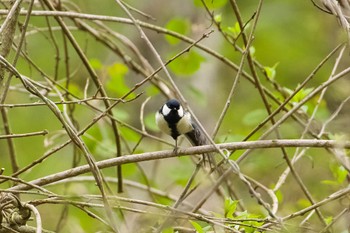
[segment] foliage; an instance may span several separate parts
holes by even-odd
[[[233,0],[151,1],[58,1],[23,1],[19,6],[10,1],[2,2],[0,37],[0,198],[1,222],[0,233],[11,229],[20,232],[40,230],[41,225],[49,232],[307,232],[345,232],[348,227],[349,170],[348,151],[350,146],[348,117],[349,111],[349,50],[346,36],[333,14],[326,14],[310,2],[296,3],[292,1],[237,1]],[[168,98],[178,98],[200,123],[214,142],[221,146],[221,151],[212,147],[194,148],[181,136],[177,155],[173,151],[173,140],[160,132],[155,123],[155,113]],[[199,150],[205,150],[217,162],[214,167],[200,162]]]

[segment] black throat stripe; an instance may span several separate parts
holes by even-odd
[[[176,124],[170,124],[168,121],[168,125],[171,130],[171,136],[172,136],[175,141],[179,135],[180,137],[180,135],[176,127]]]
[[[164,117],[168,125],[171,130],[171,136],[172,136],[175,141],[179,135],[180,137],[180,134],[177,129],[177,124],[180,120],[181,119],[176,110],[171,110],[169,114],[165,116]]]

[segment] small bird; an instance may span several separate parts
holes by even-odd
[[[179,101],[175,99],[171,99],[164,104],[159,110],[156,114],[156,123],[160,129],[160,130],[169,135],[175,140],[175,151],[177,151],[177,138],[181,135],[185,135],[191,143],[192,145],[196,146],[208,144],[206,138],[199,128],[197,124],[193,121],[190,113],[184,110]]]

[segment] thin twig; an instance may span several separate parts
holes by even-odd
[[[99,93],[104,97],[108,96],[107,95],[106,91],[104,89],[102,84],[93,68],[91,66],[86,56],[82,50],[72,34],[67,27],[63,20],[59,17],[55,17],[56,20],[62,28],[62,29],[69,40],[82,61],[89,74],[93,81]],[[115,144],[117,153],[117,157],[118,157],[122,156],[121,149],[121,147],[119,135],[119,131],[115,121],[111,120],[111,123],[114,134],[115,140]],[[121,168],[119,165],[117,168],[117,174],[118,178],[120,181],[118,185],[118,192],[122,192],[122,175]],[[55,10],[55,9],[51,3],[47,0],[43,0],[50,10]],[[110,104],[107,100],[103,102],[105,103],[106,108],[110,108]],[[113,116],[113,113],[110,109],[109,114]]]
[[[132,20],[125,18],[109,16],[88,14],[84,14],[75,12],[57,11],[33,11],[31,16],[56,16],[76,18],[95,20],[108,21],[129,24],[134,24]],[[187,43],[194,43],[194,40],[183,35],[167,29],[154,25],[137,20],[136,20],[140,25],[142,27],[162,33],[170,35],[183,41]],[[196,44],[195,46],[216,58],[237,72],[239,70],[239,66],[238,66],[224,56],[209,48],[200,44]],[[280,105],[280,101],[273,95],[273,93],[264,87],[262,87],[267,96],[273,100],[276,103]],[[247,72],[243,72],[242,75],[244,77],[250,82],[254,84],[255,83],[253,79]],[[302,121],[296,114],[292,114],[292,118],[296,120],[299,124],[303,125]],[[9,12],[6,10],[0,10],[0,14],[6,14]],[[288,111],[288,109],[283,106],[281,110]],[[24,10],[19,13],[24,14],[27,12]],[[140,72],[140,70],[137,71]]]
[[[48,132],[47,130],[43,130],[43,131],[34,132],[18,134],[2,135],[0,135],[0,141],[1,139],[16,138],[27,137],[34,136],[43,135],[43,136],[49,133]]]
[[[278,127],[292,115],[308,101],[311,99],[325,88],[329,86],[334,82],[343,77],[347,74],[350,73],[350,68],[346,68],[346,69],[340,72],[331,79],[323,83],[317,87],[303,99],[290,110],[285,114],[272,126],[265,132],[261,135],[259,139],[261,140],[266,138],[272,132]],[[244,154],[243,153],[237,161],[238,162],[242,161],[251,151],[247,150]]]
[[[29,209],[34,213],[36,225],[36,233],[41,233],[42,231],[42,225],[41,216],[39,212],[36,207],[30,204],[26,203],[22,206]]]

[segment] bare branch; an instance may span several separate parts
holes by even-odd
[[[218,144],[214,146],[210,145],[200,146],[183,149],[178,149],[177,154],[172,150],[166,151],[150,152],[139,154],[128,155],[120,158],[114,158],[96,162],[96,166],[101,169],[118,165],[137,162],[146,161],[169,158],[187,155],[192,155],[190,156],[211,152],[215,152],[217,147],[221,149],[234,150],[268,148],[291,147],[304,147],[327,148],[343,148],[350,149],[350,142],[340,142],[333,140],[306,140],[266,140],[243,142],[238,142]],[[90,171],[90,167],[87,165],[78,167],[48,176],[33,181],[30,183],[37,185],[44,185],[64,179],[86,173]],[[10,190],[26,190],[31,187],[24,185],[19,185],[9,189]]]

